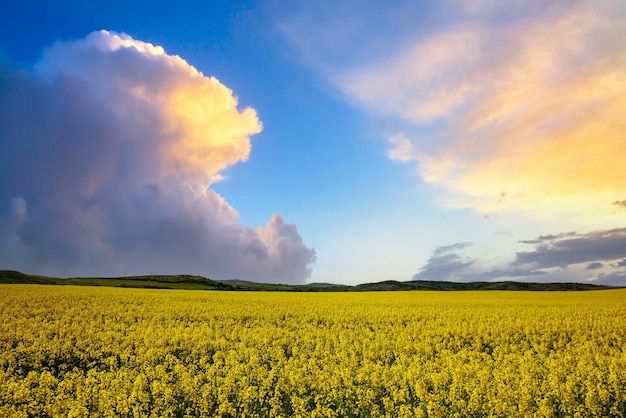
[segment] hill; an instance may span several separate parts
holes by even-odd
[[[522,282],[507,281],[491,282],[468,282],[464,283],[440,281],[425,281],[419,280],[405,282],[389,281],[361,284],[356,286],[357,289],[363,291],[390,291],[423,290],[456,291],[481,290],[493,290],[558,291],[570,291],[591,290],[606,289],[611,287],[584,283],[544,283]]]
[[[154,275],[121,277],[101,278],[93,277],[59,278],[29,275],[14,271],[6,270],[0,270],[0,283],[23,284],[71,285],[86,286],[100,286],[119,287],[142,288],[165,289],[216,290],[235,290],[231,285],[224,283],[211,280],[200,276],[188,275]]]
[[[60,285],[100,286],[163,289],[214,290],[243,291],[277,291],[300,292],[391,291],[429,290],[446,291],[493,290],[530,291],[575,291],[608,289],[616,287],[581,283],[539,283],[506,281],[492,282],[472,282],[464,283],[440,281],[386,281],[361,284],[354,286],[323,283],[314,283],[303,285],[277,284],[271,284],[237,280],[215,281],[201,276],[191,275],[154,275],[102,278],[91,277],[59,278],[31,275],[9,270],[0,270],[0,283],[11,284],[37,284]]]

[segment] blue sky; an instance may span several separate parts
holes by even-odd
[[[626,192],[623,186],[626,140],[622,115],[626,107],[626,8],[621,1],[559,3],[446,0],[442,2],[132,2],[27,1],[11,4],[0,17],[1,84],[0,107],[4,128],[0,130],[0,267],[60,276],[165,273],[192,273],[220,279],[236,278],[270,282],[330,282],[351,284],[390,279],[580,281],[626,285]]]

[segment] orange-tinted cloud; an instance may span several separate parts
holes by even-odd
[[[45,51],[42,61],[37,65],[37,72],[42,78],[50,81],[63,77],[71,77],[88,86],[91,94],[99,100],[107,100],[120,118],[133,120],[138,129],[151,128],[150,124],[158,123],[158,129],[165,134],[153,139],[158,140],[160,169],[163,175],[175,174],[183,177],[185,181],[205,187],[219,176],[219,172],[228,166],[247,159],[250,152],[250,136],[258,133],[263,129],[254,109],[246,108],[241,112],[237,109],[238,103],[231,90],[212,77],[207,77],[179,57],[166,54],[162,47],[136,40],[128,35],[100,31],[92,33],[82,40],[58,43]]]
[[[442,188],[444,200],[452,207],[472,207],[483,213],[503,211],[543,217],[563,216],[601,218],[611,212],[611,203],[623,198],[623,180],[626,176],[626,166],[620,157],[626,154],[626,41],[626,6],[620,1],[594,2],[583,1],[541,5],[501,22],[490,16],[473,15],[465,21],[419,37],[409,47],[387,60],[347,71],[334,80],[355,103],[380,114],[401,118],[412,123],[416,129],[392,136],[389,157],[399,161],[416,161],[420,175],[426,181]]]

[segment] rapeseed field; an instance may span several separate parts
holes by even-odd
[[[626,416],[626,289],[582,292],[446,292],[292,293],[155,290],[33,285],[0,285],[0,417],[291,417],[559,417]]]

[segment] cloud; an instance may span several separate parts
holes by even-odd
[[[613,205],[617,206],[617,207],[622,209],[626,209],[626,200],[622,200],[620,201],[616,201],[612,203]]]
[[[473,245],[471,242],[459,242],[461,243],[450,244],[452,245],[441,246],[437,248],[433,251],[433,255],[437,257],[452,253],[458,252],[458,251],[469,247]]]
[[[433,250],[433,254],[419,272],[413,276],[413,280],[459,281],[459,282],[505,280],[513,278],[525,280],[536,279],[537,276],[544,276],[546,272],[531,268],[512,266],[505,266],[489,267],[484,265],[478,259],[472,258],[462,253],[463,250],[473,245],[471,242],[463,242],[439,247]]]
[[[394,40],[411,32],[419,23],[427,23],[432,17],[428,9],[414,2],[403,2],[402,6],[375,1],[359,0],[344,0],[338,1],[321,0],[313,2],[265,2],[266,9],[275,22],[276,29],[295,50],[300,59],[328,76],[335,74],[337,69],[360,62],[366,63],[374,57],[382,57],[394,50]]]
[[[523,268],[507,266],[503,268],[486,269],[475,273],[465,280],[478,281],[488,281],[508,279],[512,278],[526,280],[537,280],[538,276],[543,276],[544,280],[548,272],[529,268]]]
[[[626,5],[622,0],[562,2],[544,2],[450,1],[429,5],[412,6],[403,1],[378,5],[373,13],[361,3],[341,2],[337,22],[345,15],[350,23],[337,44],[312,37],[311,33],[332,33],[337,24],[334,19],[304,21],[304,28],[293,24],[285,29],[289,40],[312,61],[351,103],[379,117],[394,121],[397,131],[389,134],[389,158],[403,162],[414,161],[423,180],[439,188],[442,199],[449,208],[470,207],[482,213],[506,212],[541,218],[570,218],[601,219],[611,212],[606,203],[622,198],[626,165],[617,157],[626,153],[623,116],[626,105]]]
[[[302,283],[310,276],[310,265],[315,259],[315,251],[304,245],[295,225],[286,224],[281,215],[274,215],[266,226],[254,229],[239,225],[238,212],[208,186],[220,179],[222,170],[249,157],[251,137],[263,128],[253,108],[239,109],[234,93],[215,78],[203,75],[180,57],[169,55],[161,48],[123,35],[99,30],[78,41],[58,42],[45,51],[33,73],[0,67],[0,254],[2,268],[13,268],[35,273],[61,275],[96,275],[194,273],[217,279],[236,278],[263,281]]]
[[[512,266],[531,265],[536,269],[559,267],[563,268],[574,264],[606,261],[610,261],[626,257],[626,228],[616,228],[616,229],[596,231],[581,235],[566,234],[553,240],[539,239],[533,251],[516,253],[515,259],[511,264]]]
[[[601,273],[595,281],[596,284],[601,284],[611,286],[617,286],[626,287],[626,270],[621,272]]]
[[[542,235],[535,239],[531,240],[522,240],[518,242],[528,244],[538,244],[554,242],[555,240],[559,240],[565,238],[576,237],[580,235],[575,232],[567,232],[563,233],[547,235]]]
[[[604,264],[600,262],[592,262],[587,265],[586,270],[592,270],[599,269],[604,267]]]
[[[468,272],[470,268],[476,261],[463,254],[459,253],[459,251],[473,245],[469,242],[463,242],[445,246],[439,247],[434,250],[432,255],[418,273],[413,276],[413,280],[431,280],[452,281],[462,279]]]
[[[471,243],[461,243],[435,248],[432,256],[413,279],[430,280],[481,281],[506,280],[511,279],[525,281],[547,281],[592,282],[602,284],[615,284],[624,277],[622,269],[626,266],[626,227],[607,230],[600,230],[582,234],[571,232],[540,236],[536,239],[523,241],[521,243],[534,245],[534,250],[516,253],[513,260],[505,264],[491,265],[483,260],[471,258],[461,253]]]

